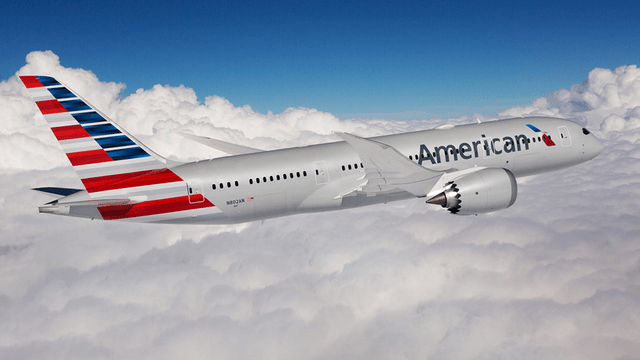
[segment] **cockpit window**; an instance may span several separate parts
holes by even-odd
[[[588,135],[590,134],[589,130],[585,129],[587,128],[582,128],[582,131],[584,135]]]

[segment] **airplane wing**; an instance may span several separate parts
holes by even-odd
[[[407,191],[419,197],[425,197],[445,172],[429,170],[411,161],[392,146],[376,141],[367,139],[347,133],[336,133],[354,148],[358,154],[365,169],[365,182],[360,191],[373,195],[380,192],[397,188]]]
[[[207,137],[194,135],[181,132],[175,132],[179,135],[191,140],[205,145],[228,154],[232,155],[236,155],[256,153],[264,151],[264,150],[257,149],[227,142]]]

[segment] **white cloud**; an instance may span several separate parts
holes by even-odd
[[[612,359],[636,356],[640,343],[640,200],[640,86],[640,74],[634,65],[613,70],[593,69],[585,82],[535,100],[531,105],[505,110],[500,117],[536,114],[559,116],[587,123],[602,139],[606,147],[600,157],[580,166],[531,178],[521,185],[517,203],[508,210],[479,217],[455,217],[421,201],[408,201],[339,212],[295,216],[236,226],[165,226],[91,221],[37,214],[37,206],[49,198],[28,189],[38,186],[79,186],[79,182],[16,76],[0,83],[0,167],[0,340],[0,358],[133,358],[137,359],[212,358],[322,359],[335,358],[523,358]],[[161,154],[182,159],[220,155],[169,132],[183,130],[265,149],[337,140],[329,131],[345,131],[373,135],[428,128],[438,122],[425,121],[342,120],[314,109],[290,108],[280,114],[260,114],[247,107],[235,107],[222,97],[212,96],[199,104],[191,88],[159,86],[120,98],[124,84],[102,83],[92,72],[64,67],[52,52],[33,52],[19,73],[53,74]],[[463,118],[450,120],[457,123],[476,120]]]
[[[557,116],[571,119],[586,124],[592,128],[598,128],[608,116],[617,116],[626,118],[626,127],[638,128],[637,122],[629,120],[629,112],[640,106],[640,69],[635,65],[619,66],[614,70],[596,68],[589,73],[587,79],[581,84],[572,85],[569,89],[560,89],[551,93],[546,97],[537,98],[531,105],[511,108],[499,113],[499,117],[508,117],[534,115]],[[611,119],[609,124],[604,126],[603,131],[608,132],[612,130],[621,130],[622,123]],[[634,112],[636,119],[638,111]]]

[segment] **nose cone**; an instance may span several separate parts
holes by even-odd
[[[603,150],[603,146],[601,142],[592,134],[588,134],[588,139],[585,143],[585,149],[584,153],[587,158],[589,160],[594,158],[599,155],[602,151]]]
[[[602,152],[603,148],[603,146],[601,142],[594,136],[593,137],[594,139],[596,144],[595,147],[595,154],[593,157],[597,156],[598,155]]]

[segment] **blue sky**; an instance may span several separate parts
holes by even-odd
[[[229,2],[191,1],[178,2],[152,1],[75,2],[71,1],[20,1],[4,5],[4,19],[0,26],[3,50],[0,54],[0,78],[7,79],[24,64],[26,55],[33,50],[51,50],[60,56],[61,65],[92,70],[103,81],[123,82],[128,86],[123,95],[158,84],[183,85],[193,88],[201,100],[210,95],[225,97],[238,107],[247,104],[257,111],[278,113],[289,107],[305,106],[332,113],[342,118],[362,116],[395,119],[451,117],[476,113],[490,114],[514,105],[531,103],[534,97],[583,81],[590,70],[638,63],[640,59],[637,36],[640,32],[639,9],[637,2],[539,1],[517,4],[511,2],[455,1],[411,2],[375,1],[350,2],[312,1],[271,2],[255,1]]]

